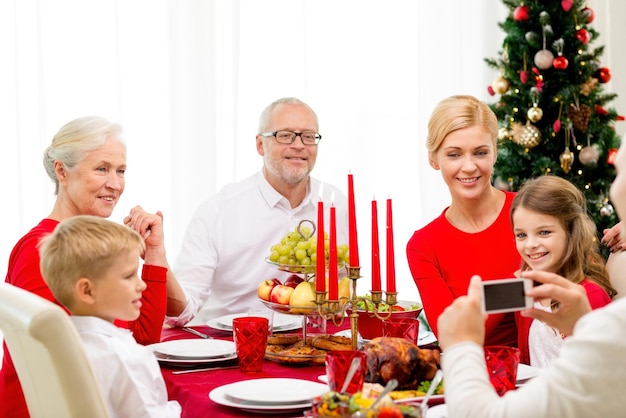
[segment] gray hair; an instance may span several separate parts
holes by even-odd
[[[95,116],[86,116],[71,121],[62,126],[53,139],[51,144],[45,150],[43,154],[43,162],[45,170],[55,185],[55,194],[58,194],[59,184],[55,171],[54,165],[55,161],[59,161],[64,164],[67,168],[71,168],[81,161],[86,153],[102,147],[105,143],[107,139],[113,139],[123,144],[120,136],[122,129],[120,125],[109,121],[101,117]]]
[[[267,106],[262,112],[260,116],[259,125],[259,129],[258,133],[265,132],[268,128],[270,124],[271,113],[277,106],[282,105],[300,105],[306,107],[314,116],[316,120],[316,124],[319,126],[318,118],[316,114],[310,106],[299,99],[292,97],[286,97],[277,100]]]

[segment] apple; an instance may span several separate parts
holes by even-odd
[[[315,301],[316,299],[315,287],[314,283],[303,281],[296,286],[290,298],[289,304],[293,313],[307,314],[312,312],[316,305]]]
[[[298,285],[304,281],[304,279],[296,274],[292,274],[285,280],[284,285],[292,287],[295,289]]]
[[[272,278],[274,279],[269,279],[261,282],[257,288],[257,294],[259,298],[266,301],[270,301],[270,296],[272,291],[275,286],[281,285],[281,281],[276,278]]]
[[[271,292],[270,297],[270,302],[283,305],[288,305],[292,294],[294,292],[294,288],[281,284],[274,286]]]

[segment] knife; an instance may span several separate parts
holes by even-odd
[[[182,327],[181,329],[186,332],[190,333],[204,339],[211,339],[214,338],[206,334],[200,332],[192,328],[188,327]]]

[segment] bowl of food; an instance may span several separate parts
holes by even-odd
[[[368,297],[360,298],[357,308],[358,320],[357,325],[358,331],[362,338],[369,340],[374,338],[383,336],[383,329],[382,322],[385,319],[410,318],[417,318],[423,308],[419,302],[399,300],[395,305],[391,306],[385,303],[380,303],[377,307]],[[373,314],[375,310],[379,315]]]

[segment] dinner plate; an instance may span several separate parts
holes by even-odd
[[[233,355],[236,351],[234,342],[230,341],[215,339],[181,339],[163,342],[150,345],[154,352],[162,356],[161,358],[173,359],[186,360],[195,360],[217,358],[222,358]]]
[[[519,363],[517,371],[517,379],[516,381],[517,385],[521,385],[538,374],[540,369],[535,367]],[[423,396],[418,397],[413,397],[396,400],[397,403],[414,402],[422,400]],[[431,397],[431,401],[443,400],[445,395],[434,395]],[[318,377],[319,380],[322,380],[322,376],[327,377],[324,375]]]
[[[429,408],[426,414],[426,418],[445,418],[448,416],[447,411],[447,407],[444,403],[439,405],[433,406]]]
[[[242,381],[228,387],[226,391],[227,397],[234,402],[261,405],[282,405],[301,404],[310,402],[313,398],[327,391],[327,387],[316,382],[305,380],[286,378],[273,378],[271,379],[261,379],[265,382],[260,382],[257,380],[250,380]]]
[[[322,394],[328,390],[327,386],[320,383],[305,381],[310,385],[309,390],[313,394],[311,398],[301,403],[279,404],[257,404],[247,401],[239,402],[229,398],[228,392],[238,385],[244,384],[248,385],[253,384],[244,382],[253,382],[257,388],[271,388],[276,392],[271,399],[275,399],[284,385],[294,385],[303,381],[298,379],[276,378],[268,378],[266,379],[256,379],[249,381],[241,381],[221,386],[214,389],[208,395],[211,400],[216,403],[222,405],[240,409],[246,411],[261,414],[284,414],[297,412],[311,407],[313,398]],[[277,384],[279,386],[272,386]]]
[[[540,370],[540,368],[535,367],[519,363],[517,371],[516,382],[518,385],[524,383],[538,374]]]
[[[207,364],[211,363],[224,362],[232,360],[237,359],[236,353],[220,357],[215,357],[195,359],[185,359],[177,358],[169,356],[155,352],[154,354],[159,362],[166,365],[179,366],[184,366],[188,367],[191,366]]]
[[[273,321],[273,331],[280,332],[294,330],[298,329],[302,327],[302,317],[290,315],[282,315],[274,312]],[[212,319],[207,322],[207,325],[212,328],[224,331],[232,332],[232,320],[235,318],[248,316],[247,312],[246,313],[232,314]]]

